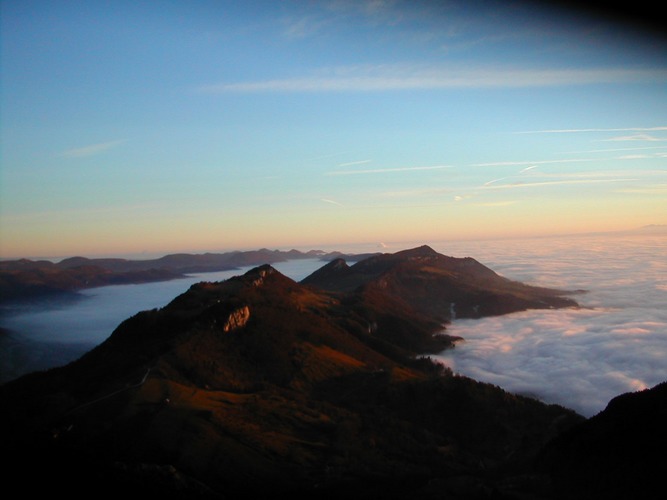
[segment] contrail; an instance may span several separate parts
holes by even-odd
[[[507,177],[502,177],[504,178],[500,178],[489,181],[483,184],[485,186],[487,186],[505,179],[507,179]]]
[[[412,167],[394,168],[375,169],[367,170],[357,170],[335,171],[330,172],[325,175],[349,175],[372,174],[386,173],[403,172],[411,171],[434,170],[440,169],[453,168],[454,167],[441,165],[441,166]]]
[[[326,203],[333,204],[339,206],[344,207],[344,205],[340,203],[330,199],[322,198],[321,201]]]
[[[518,134],[528,134],[551,133],[576,133],[599,132],[613,132],[636,131],[662,131],[667,130],[667,126],[658,126],[656,127],[639,127],[617,128],[599,128],[577,129],[557,129],[543,130],[523,131],[515,132]]]
[[[369,160],[363,160],[350,162],[342,163],[337,166],[342,167],[343,167],[356,165],[368,163],[372,161],[373,160],[367,159]]]

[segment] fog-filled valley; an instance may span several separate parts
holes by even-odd
[[[581,307],[577,309],[534,310],[479,319],[455,319],[447,328],[447,333],[464,338],[455,348],[441,353],[425,353],[451,367],[454,372],[497,385],[507,390],[571,408],[585,416],[591,416],[602,410],[610,399],[621,393],[650,387],[667,379],[664,361],[667,351],[667,248],[665,236],[580,237],[509,240],[434,242],[433,248],[443,254],[459,257],[470,256],[507,278],[536,285],[576,291],[574,297]],[[71,302],[47,303],[3,310],[0,325],[4,330],[0,342],[3,382],[27,372],[68,363],[106,339],[120,322],[140,311],[164,306],[195,282],[224,280],[245,272],[241,269],[216,273],[192,274],[188,278],[149,284],[109,286],[81,291],[83,298]],[[275,269],[298,282],[326,263],[318,259],[301,259],[274,264]],[[408,248],[410,244],[364,247],[364,251],[392,252]]]
[[[667,369],[664,362],[667,355],[667,247],[665,236],[649,238],[631,237],[624,238],[594,237],[559,238],[467,244],[466,250],[497,272],[509,278],[535,284],[585,292],[574,296],[582,308],[561,310],[535,310],[476,320],[456,320],[449,328],[449,333],[466,339],[454,350],[442,354],[441,359],[456,372],[496,384],[506,389],[570,407],[588,417],[602,410],[610,399],[618,394],[647,388],[667,379]],[[453,252],[459,251],[456,245],[449,245]]]
[[[5,330],[0,338],[0,383],[30,371],[45,369],[72,361],[105,340],[122,321],[141,311],[165,306],[174,298],[187,290],[190,285],[202,281],[220,281],[242,273],[249,268],[208,273],[196,273],[184,278],[161,282],[124,285],[115,285],[82,290],[79,298],[47,299],[5,306],[0,311],[0,326]],[[326,263],[318,259],[301,259],[273,264],[277,269],[293,279],[300,280]]]

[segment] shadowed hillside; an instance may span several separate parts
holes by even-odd
[[[484,291],[501,303],[526,307],[536,296],[560,298],[560,292],[550,293],[506,281],[472,260],[452,260],[423,248],[391,256],[373,257],[351,268],[366,278],[334,291],[293,281],[266,264],[225,282],[196,284],[162,309],[141,312],[120,324],[107,341],[68,366],[26,376],[0,387],[2,446],[11,461],[8,477],[20,479],[23,493],[88,493],[103,490],[110,494],[138,493],[179,498],[251,498],[288,493],[294,498],[442,498],[515,498],[519,495],[548,498],[549,477],[528,467],[536,453],[561,430],[584,420],[570,410],[507,393],[496,387],[454,375],[418,355],[447,347],[452,340],[440,332],[452,298],[467,297],[484,312]],[[466,287],[419,309],[409,294]]]
[[[554,491],[565,498],[580,499],[596,498],[615,499],[639,498],[646,499],[656,499],[664,497],[667,457],[664,452],[667,439],[667,381],[650,389],[621,395],[610,401],[606,409],[587,421],[565,433],[548,446],[541,455],[539,464],[554,477]]]

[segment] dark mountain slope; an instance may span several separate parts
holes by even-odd
[[[506,393],[499,388],[453,375],[414,355],[448,339],[433,336],[440,328],[439,319],[418,314],[403,300],[368,286],[344,295],[293,282],[267,265],[225,282],[197,284],[162,309],[142,312],[122,323],[106,342],[66,367],[29,375],[0,387],[0,442],[6,457],[12,457],[6,471],[7,488],[20,484],[23,493],[114,494],[134,493],[176,498],[253,498],[289,494],[294,498],[441,498],[470,498],[477,494],[511,499],[516,494],[542,495],[546,477],[532,475],[523,466],[560,428],[583,420],[569,410]]]
[[[554,476],[556,490],[563,498],[584,499],[596,498],[615,499],[639,498],[646,499],[664,498],[667,457],[664,450],[667,443],[667,381],[650,389],[621,395],[611,400],[605,410],[565,433],[547,447],[540,460],[544,468]]]

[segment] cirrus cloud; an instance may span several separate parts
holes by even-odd
[[[200,86],[198,90],[208,93],[224,93],[235,92],[248,93],[271,92],[347,92],[446,89],[477,88],[511,88],[582,85],[605,83],[620,83],[654,81],[667,81],[667,71],[660,69],[595,68],[553,68],[483,67],[446,66],[438,67],[406,64],[392,64],[388,65],[369,65],[340,67],[321,70],[313,74],[304,76],[241,82],[227,82]]]
[[[92,156],[105,152],[125,142],[121,140],[115,140],[102,143],[98,143],[80,147],[65,150],[59,155],[68,158],[76,158]]]

